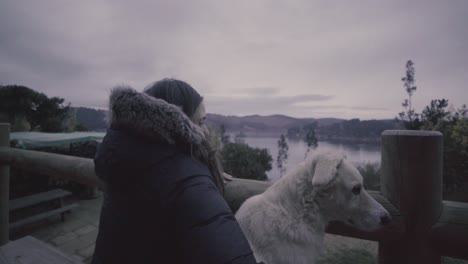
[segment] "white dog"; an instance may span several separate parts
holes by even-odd
[[[391,221],[390,214],[364,190],[362,177],[356,168],[339,153],[319,152],[310,157],[291,172],[277,181],[262,194],[254,196],[245,201],[236,214],[239,223],[249,242],[257,260],[269,264],[292,263],[296,264],[307,263],[315,263],[319,255],[328,222],[336,220],[345,222],[362,230],[375,230]]]

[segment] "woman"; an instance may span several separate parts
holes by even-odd
[[[204,135],[205,108],[202,97],[188,84],[182,81],[173,79],[164,79],[155,83],[140,93],[128,87],[117,87],[111,93],[109,107],[109,128],[95,157],[95,173],[107,184],[101,214],[98,238],[92,263],[256,263],[249,245],[231,211],[222,196],[223,189],[222,170]]]

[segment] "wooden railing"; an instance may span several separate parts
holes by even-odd
[[[382,133],[382,171],[380,192],[369,192],[377,200],[391,213],[393,220],[389,226],[374,232],[364,232],[338,222],[331,223],[327,229],[328,233],[370,240],[379,241],[379,263],[441,263],[441,256],[448,256],[468,260],[468,204],[442,200],[442,171],[443,139],[441,133],[429,131],[386,131]],[[95,176],[93,160],[89,159],[34,151],[14,149],[9,149],[9,125],[0,123],[0,246],[8,241],[9,232],[8,221],[9,171],[9,166],[71,180],[105,189],[105,185]],[[245,199],[265,191],[269,184],[265,182],[239,179],[235,179],[226,185],[225,199],[235,212]]]

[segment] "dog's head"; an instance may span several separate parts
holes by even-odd
[[[341,221],[358,228],[362,230],[375,230],[390,222],[391,218],[389,213],[374,199],[367,192],[363,186],[363,179],[359,172],[346,158],[343,154],[330,152],[319,152],[312,156],[308,162],[309,170],[308,176],[310,180],[308,185],[311,186],[310,191],[304,198],[307,202],[315,204],[327,221]]]

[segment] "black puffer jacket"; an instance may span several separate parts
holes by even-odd
[[[111,263],[256,263],[249,245],[231,211],[216,186],[215,182],[206,166],[198,161],[160,133],[151,140],[141,134],[141,128],[120,126],[120,129],[109,129],[95,157],[95,169],[98,176],[107,183],[102,209],[98,236],[92,264]],[[125,89],[112,92],[130,96],[132,105],[134,99],[132,95],[133,91]],[[161,104],[141,94],[137,94],[152,104]],[[111,95],[111,111],[115,111],[115,105],[123,102],[113,102]],[[124,114],[136,114],[135,118],[142,118],[140,108],[137,112]],[[113,116],[110,123],[114,122],[121,117]],[[149,119],[166,117],[150,115]],[[159,129],[170,129],[171,126],[163,126]],[[142,107],[138,97],[136,101]],[[184,116],[182,122],[188,122]],[[141,119],[133,121],[139,124]],[[145,124],[152,120],[144,120]]]

